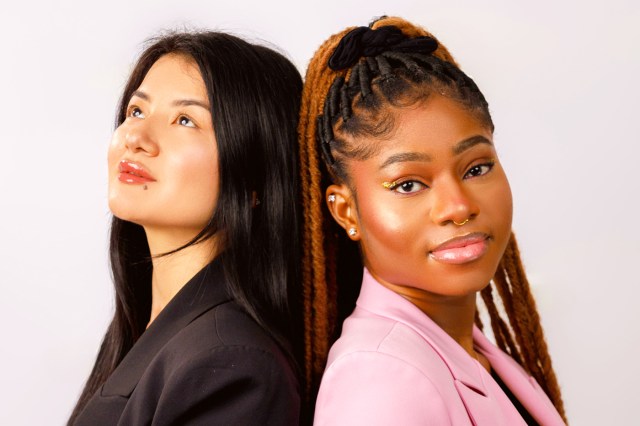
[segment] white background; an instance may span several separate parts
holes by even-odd
[[[286,50],[302,72],[316,48],[329,35],[349,25],[366,25],[372,17],[383,14],[403,16],[430,29],[452,52],[462,66],[475,79],[489,100],[497,128],[495,138],[515,194],[515,229],[536,296],[571,422],[575,425],[637,425],[640,375],[639,295],[640,229],[638,169],[639,145],[640,7],[633,0],[583,1],[441,1],[369,0],[366,6],[335,0],[282,3],[262,0],[226,1],[81,1],[25,2],[4,4],[0,10],[0,412],[0,425],[63,425],[88,374],[112,310],[112,294],[107,261],[106,149],[111,133],[117,99],[129,71],[145,39],[167,28],[215,28],[272,42]]]

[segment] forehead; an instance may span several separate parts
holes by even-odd
[[[438,95],[433,95],[426,100],[409,107],[399,108],[394,113],[395,128],[390,137],[383,141],[379,141],[379,154],[400,151],[449,151],[460,142],[471,137],[480,135],[492,142],[492,132],[476,115],[454,100]]]
[[[139,88],[142,92],[171,93],[178,95],[182,94],[197,95],[203,97],[206,95],[206,89],[198,67],[194,60],[186,55],[174,54],[168,54],[159,58],[151,67],[145,76]]]

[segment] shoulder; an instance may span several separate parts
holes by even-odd
[[[271,360],[275,364],[281,364],[287,368],[289,364],[282,350],[268,332],[258,324],[235,302],[231,301],[219,305],[207,311],[180,330],[165,346],[159,354],[171,362],[183,363],[189,360],[197,361],[208,357],[224,358],[226,353],[232,353],[236,356],[243,354]]]
[[[345,424],[354,425],[380,425],[389,424],[420,425],[429,424],[446,425],[450,423],[444,398],[429,376],[407,360],[381,351],[370,351],[356,350],[343,355],[331,363],[324,372],[317,400],[314,424],[323,425]]]
[[[297,423],[300,401],[298,381],[291,365],[284,353],[270,336],[234,302],[228,302],[209,310],[186,326],[167,343],[153,360],[138,385],[139,394],[155,400],[156,411],[154,415],[167,419],[188,418],[192,416],[217,423],[251,424],[252,420],[265,424],[278,424],[281,420],[293,424]]]
[[[385,318],[357,314],[350,317],[345,324],[341,337],[332,348],[328,365],[323,376],[316,407],[316,424],[450,424],[446,404],[438,386],[439,376],[446,377],[446,367],[433,349],[410,328],[404,324]]]
[[[267,331],[254,321],[237,303],[230,301],[217,306],[206,312],[186,326],[170,340],[158,355],[171,365],[173,371],[213,367],[220,368],[225,366],[239,374],[248,374],[252,372],[257,375],[256,380],[272,380],[278,377],[285,377],[294,388],[297,384],[293,368],[283,351]]]
[[[434,348],[417,332],[411,327],[405,323],[388,318],[370,314],[363,310],[357,309],[344,323],[341,336],[332,346],[329,356],[329,365],[347,356],[358,353],[375,353],[399,360],[411,366],[423,375],[428,377],[438,370],[446,370],[447,366]]]

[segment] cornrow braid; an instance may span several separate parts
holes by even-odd
[[[355,28],[349,28],[330,37],[318,50],[309,64],[304,86],[299,127],[300,155],[304,221],[303,284],[304,288],[305,336],[305,365],[308,395],[312,403],[325,363],[329,347],[339,334],[342,320],[352,312],[359,290],[363,265],[357,248],[334,222],[324,202],[324,191],[332,182],[350,184],[344,159],[365,159],[376,153],[376,143],[367,146],[357,141],[364,135],[383,138],[396,128],[390,107],[404,107],[425,99],[434,92],[456,101],[492,131],[493,125],[486,100],[473,80],[462,72],[446,48],[425,30],[397,17],[384,17],[371,24],[372,29],[395,27],[408,39],[429,37],[438,45],[430,54],[391,48],[358,58],[354,64],[341,69],[332,69],[328,64],[342,39]],[[535,378],[548,395],[561,415],[565,419],[561,396],[534,301],[523,269],[515,238],[512,234],[492,283],[481,291],[481,297],[487,309],[497,346],[507,353]],[[499,312],[496,302],[499,298],[506,313],[506,318]],[[481,326],[480,316],[476,314],[476,323]]]

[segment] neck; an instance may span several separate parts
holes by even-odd
[[[164,256],[159,256],[183,245],[192,239],[197,234],[178,234],[155,229],[145,228],[147,239],[152,257],[153,270],[152,275],[152,298],[151,315],[148,327],[165,307],[190,279],[215,258],[218,253],[217,240],[216,236],[185,248],[175,253]]]
[[[473,328],[475,320],[476,304],[476,292],[461,296],[447,296],[435,295],[416,288],[395,285],[387,283],[380,283],[411,302],[423,312],[450,336],[473,358],[479,361],[485,368],[489,370],[489,363],[482,355],[475,351],[473,341]]]
[[[408,298],[468,352],[474,356],[472,332],[475,319],[476,305],[476,294],[474,293],[468,295],[456,297],[446,297],[435,302],[430,297]]]

